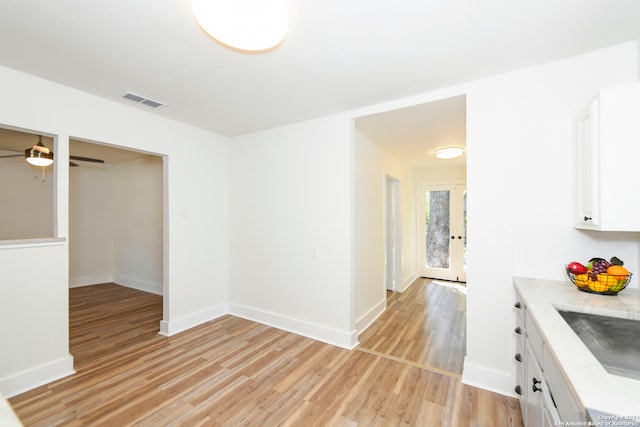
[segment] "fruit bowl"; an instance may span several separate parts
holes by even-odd
[[[626,275],[612,275],[605,273],[600,273],[596,275],[596,280],[593,280],[591,273],[576,274],[571,272],[569,268],[566,268],[566,272],[569,279],[580,291],[603,295],[616,295],[625,288],[626,288],[630,281],[633,273],[629,273]]]

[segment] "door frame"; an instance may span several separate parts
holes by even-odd
[[[390,175],[385,173],[384,177],[383,206],[383,222],[384,226],[383,235],[383,244],[384,274],[383,281],[385,290],[400,291],[402,287],[402,181]]]

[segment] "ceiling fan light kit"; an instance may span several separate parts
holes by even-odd
[[[42,143],[42,136],[39,134],[38,144],[24,150],[24,158],[31,165],[44,168],[50,166],[54,163],[54,153]],[[105,160],[90,157],[71,155],[69,155],[69,159],[78,161],[104,164]],[[22,157],[22,154],[10,154],[8,155],[0,155],[0,159]],[[71,161],[68,163],[72,167],[76,167],[79,165]],[[0,151],[4,151],[1,148]]]
[[[222,44],[240,51],[249,52],[260,52],[269,50],[279,45],[285,38],[288,28],[288,14],[286,5],[284,0],[192,0],[192,12],[197,22],[206,33]]]
[[[37,144],[32,147],[25,150],[25,157],[27,162],[35,166],[44,167],[49,166],[53,164],[53,152],[48,148],[43,145],[41,136],[39,136],[39,140]]]

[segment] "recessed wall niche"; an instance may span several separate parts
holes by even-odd
[[[21,131],[5,128],[0,128],[0,240],[17,240],[55,237],[55,173],[56,159],[51,166],[41,167],[30,165],[25,158],[25,150],[37,144],[39,139],[39,133],[30,131]],[[43,145],[55,152],[55,140],[51,137],[42,134],[42,141]]]

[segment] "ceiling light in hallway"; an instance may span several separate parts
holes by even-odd
[[[462,148],[456,147],[447,147],[449,148],[444,148],[438,149],[434,152],[434,156],[437,158],[442,159],[450,159],[459,157],[463,154],[464,150]]]
[[[192,0],[192,10],[196,20],[203,30],[216,40],[225,45],[246,52],[259,52],[271,49],[281,43],[287,34],[288,24],[288,15],[285,0]]]

